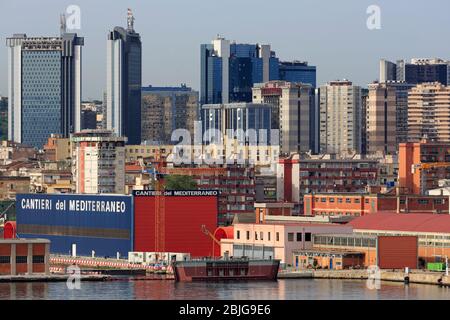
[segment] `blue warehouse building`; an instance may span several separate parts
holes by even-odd
[[[60,194],[56,195],[46,194],[22,194],[17,196],[16,204],[17,234],[18,238],[42,238],[51,240],[51,253],[56,254],[83,256],[91,256],[93,250],[96,257],[116,257],[117,253],[122,257],[127,257],[129,251],[133,251],[133,196],[111,195],[88,195]]]

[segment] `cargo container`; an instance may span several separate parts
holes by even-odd
[[[427,270],[431,271],[435,271],[440,272],[447,270],[446,269],[445,263],[427,263]]]
[[[218,191],[211,191],[204,190],[200,191],[166,191],[164,194],[164,214],[165,218],[164,239],[165,246],[163,252],[179,252],[188,253],[193,257],[204,257],[213,255],[214,241],[202,232],[203,225],[211,232],[215,231],[217,227],[218,201]],[[134,247],[136,252],[155,252],[155,211],[156,199],[154,191],[134,191],[135,218],[134,237]]]
[[[133,251],[133,200],[131,196],[113,195],[86,195],[66,194],[62,195],[42,194],[19,194],[16,199],[17,227],[17,235],[21,238],[42,238],[51,240],[51,253],[78,256],[89,256],[93,254],[97,257],[117,257],[118,252],[120,257],[127,258],[128,252]]]

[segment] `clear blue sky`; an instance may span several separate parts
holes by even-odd
[[[7,95],[7,50],[4,39],[14,33],[26,33],[31,36],[59,35],[59,16],[69,4],[80,5],[82,12],[82,22],[80,35],[85,37],[85,46],[83,50],[83,99],[100,98],[105,87],[106,69],[105,65],[107,32],[117,25],[126,26],[126,8],[132,8],[136,18],[135,29],[141,34],[143,42],[143,85],[174,85],[185,83],[199,89],[199,47],[201,43],[209,43],[217,33],[237,42],[257,43],[269,43],[282,60],[294,59],[305,60],[318,67],[318,85],[339,78],[347,78],[362,86],[378,78],[378,61],[381,56],[390,59],[418,57],[438,57],[450,59],[450,25],[449,20],[450,4],[448,0],[293,0],[268,1],[264,0],[84,0],[0,0],[0,32],[2,43],[0,50],[0,94]],[[373,4],[381,6],[382,30],[369,31],[366,26],[366,8]]]

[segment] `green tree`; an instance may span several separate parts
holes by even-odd
[[[176,191],[185,190],[197,190],[197,184],[195,180],[190,176],[180,175],[170,175],[165,177],[165,190],[172,190]]]

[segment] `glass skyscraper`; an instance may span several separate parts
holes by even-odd
[[[270,45],[248,44],[244,44],[230,43],[230,41],[218,36],[211,44],[205,44],[201,45],[201,96],[200,100],[201,104],[210,104],[240,102],[252,102],[252,88],[255,83],[265,82],[278,79],[278,59],[271,50]]]
[[[134,18],[130,10],[128,12],[128,26],[126,30],[121,27],[117,27],[108,35],[107,56],[107,100],[106,121],[107,129],[113,131],[119,136],[127,136],[129,144],[141,144],[141,98],[142,76],[142,48],[140,36],[134,29]]]
[[[280,62],[279,67],[279,80],[287,81],[288,82],[297,83],[310,84],[314,88],[316,88],[316,66],[309,66],[307,62],[292,61],[294,62]]]
[[[9,48],[9,86],[8,139],[17,142],[33,146],[41,149],[51,134],[58,134],[68,138],[70,134],[80,130],[81,98],[81,48],[84,44],[84,39],[79,37],[75,34],[67,33],[62,29],[61,37],[43,37],[29,38],[24,34],[18,34],[6,40]]]

